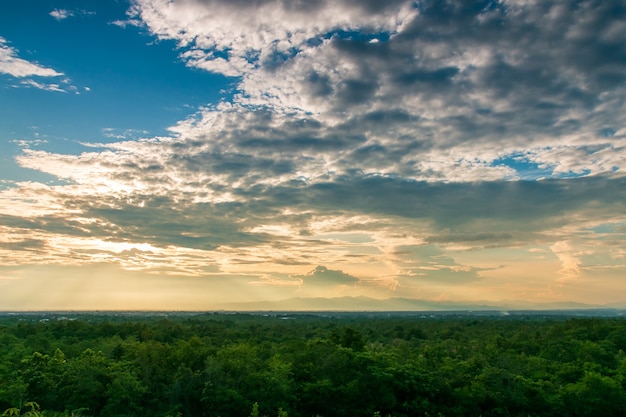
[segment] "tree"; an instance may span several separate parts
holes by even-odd
[[[63,404],[52,409],[60,410],[65,409],[88,409],[90,413],[98,415],[100,413],[106,402],[107,387],[110,382],[110,378],[108,374],[108,364],[106,358],[101,351],[96,352],[91,349],[87,349],[78,357],[68,361],[63,377],[63,381],[58,390],[61,395],[57,394],[57,398],[63,399]]]
[[[578,417],[613,416],[617,417],[622,416],[626,407],[626,393],[620,384],[610,377],[594,372],[587,372],[579,382],[567,386],[564,393],[563,400],[564,410],[565,414]]]
[[[251,412],[250,417],[260,417],[259,408],[259,406],[258,402],[253,403],[253,404]]]
[[[43,417],[43,412],[40,411],[40,407],[38,403],[31,401],[24,404],[26,407],[30,407],[30,410],[23,414],[23,416],[28,417]],[[13,407],[5,410],[2,416],[21,416],[21,409]]]

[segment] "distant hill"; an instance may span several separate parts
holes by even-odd
[[[436,301],[402,298],[376,299],[367,297],[309,298],[298,297],[276,301],[225,303],[219,308],[235,311],[463,311],[516,310],[575,310],[598,309],[621,309],[626,308],[626,303],[616,303],[609,305],[596,305],[572,302],[533,303],[521,301],[505,301],[497,303],[489,302],[476,302]]]

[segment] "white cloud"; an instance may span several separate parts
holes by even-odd
[[[308,132],[318,138],[350,135],[364,139],[325,151],[318,148],[306,155],[316,173],[307,168],[304,177],[314,177],[331,172],[338,174],[356,168],[367,174],[391,175],[426,181],[467,181],[530,178],[534,175],[500,162],[511,155],[528,154],[526,171],[538,167],[535,177],[600,174],[624,175],[622,148],[614,146],[614,139],[600,134],[607,126],[617,131],[625,124],[624,89],[616,75],[616,85],[604,85],[594,70],[600,68],[619,73],[623,65],[608,56],[597,56],[598,67],[588,67],[577,58],[577,50],[596,38],[597,27],[611,26],[610,34],[622,27],[603,6],[586,10],[592,18],[581,21],[571,3],[555,7],[525,2],[495,4],[490,12],[461,7],[434,11],[416,7],[409,1],[381,3],[340,1],[293,4],[270,0],[252,4],[221,1],[197,1],[136,0],[128,15],[135,21],[140,20],[157,38],[177,40],[181,58],[190,66],[238,78],[235,102],[243,107],[205,109],[172,129],[187,137],[214,136],[217,124],[238,117],[241,132],[254,121],[243,115],[247,110],[262,108],[272,113],[272,130],[284,135],[296,134],[280,125],[290,119],[308,117],[322,128]],[[555,38],[555,31],[544,19],[560,27],[577,28],[576,40]],[[611,151],[590,151],[590,143]],[[573,157],[560,159],[558,153],[567,151]],[[558,42],[561,47],[545,48],[548,43]],[[437,20],[437,14],[445,13],[447,20]],[[394,119],[393,111],[405,119]]]
[[[562,284],[580,277],[581,267],[581,262],[579,258],[581,253],[572,247],[571,242],[567,241],[558,241],[549,247],[558,258],[562,266],[558,282]]]
[[[44,83],[35,81],[31,79],[26,79],[21,82],[22,86],[23,85],[36,88],[41,90],[48,91],[62,92],[66,92],[59,84],[55,83]]]
[[[127,27],[128,26],[138,27],[142,27],[144,25],[143,24],[140,20],[136,19],[128,19],[124,20],[116,20],[109,23],[116,26],[117,26],[123,29]]]
[[[0,73],[8,74],[14,77],[21,78],[34,76],[47,77],[58,77],[63,75],[63,73],[57,71],[23,59],[18,57],[18,50],[8,45],[8,41],[0,36]]]
[[[131,10],[131,17],[140,18],[151,31],[161,39],[173,39],[189,50],[182,55],[190,65],[229,75],[244,75],[276,54],[293,54],[304,48],[307,41],[316,40],[332,31],[358,29],[367,27],[374,31],[398,32],[417,12],[406,2],[397,7],[380,7],[374,12],[367,10],[369,4],[356,2],[338,2],[290,3],[271,1],[245,4],[216,1],[207,2],[197,1],[172,2],[163,0],[137,0]]]
[[[63,20],[68,18],[74,16],[74,12],[64,9],[55,9],[48,14],[57,20]]]
[[[562,146],[540,149],[533,149],[528,151],[526,156],[529,161],[550,169],[554,175],[583,175],[614,174],[623,176],[626,168],[626,147],[620,146],[616,146],[610,143],[604,143],[599,145],[577,146]]]
[[[96,12],[89,11],[82,9],[69,10],[65,9],[54,9],[48,14],[52,17],[58,21],[61,21],[71,17],[81,16],[85,16],[94,15]]]
[[[0,72],[19,79],[19,84],[13,84],[13,87],[24,87],[35,88],[46,91],[61,92],[72,92],[79,94],[78,88],[71,84],[71,80],[62,73],[50,68],[45,67],[35,62],[28,61],[18,56],[19,51],[15,48],[9,45],[6,39],[0,37]],[[47,81],[51,79],[55,81]]]

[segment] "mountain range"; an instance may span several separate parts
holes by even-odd
[[[587,304],[575,302],[559,302],[539,303],[505,300],[498,302],[486,302],[437,301],[401,298],[376,299],[368,297],[362,296],[358,297],[312,298],[304,298],[298,297],[275,301],[226,303],[220,306],[221,309],[235,311],[391,311],[459,311],[522,310],[585,310],[608,309],[626,309],[626,302],[606,304]]]

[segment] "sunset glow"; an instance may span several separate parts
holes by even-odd
[[[514,306],[540,306],[544,303],[573,302],[606,306],[626,303],[626,7],[620,1],[392,1],[232,2],[225,0],[33,1],[4,0],[0,21],[0,310],[151,309],[200,310],[255,307],[256,302],[315,297],[407,298]]]

